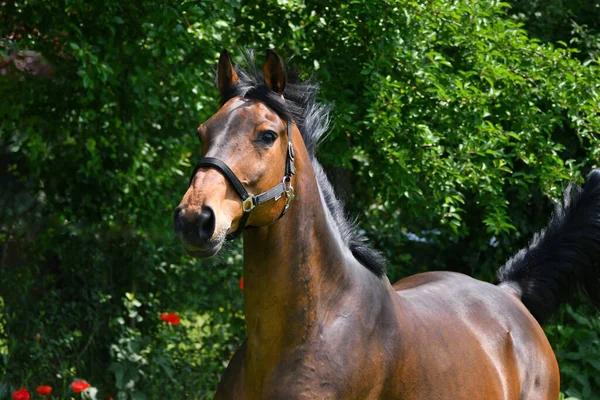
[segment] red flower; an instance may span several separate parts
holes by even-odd
[[[80,380],[81,381],[76,381],[71,384],[71,385],[73,392],[78,393],[90,387],[91,385],[88,383],[84,381]]]
[[[169,312],[171,313],[161,313],[161,317],[160,315],[161,320],[167,323],[174,325],[179,325],[181,320],[179,316],[175,313],[173,312]]]
[[[20,388],[20,389],[12,393],[12,399],[15,400],[30,400],[30,394],[27,389],[23,388]]]
[[[240,278],[239,285],[240,290],[242,290],[243,292],[244,288],[244,280],[243,276]]]
[[[169,322],[174,325],[179,325],[180,323],[180,318],[177,314],[173,313],[170,313],[170,320]]]
[[[36,392],[41,395],[44,396],[50,395],[51,394],[53,389],[51,386],[47,385],[41,385],[36,388]]]

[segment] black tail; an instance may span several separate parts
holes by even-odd
[[[547,227],[535,235],[528,247],[521,250],[501,267],[497,274],[500,284],[505,284],[517,289],[524,304],[540,324],[545,323],[550,315],[557,309],[561,302],[565,301],[578,285],[582,287],[596,306],[600,306],[600,169],[595,169],[587,177],[581,189],[571,185],[565,190],[562,204],[557,205]]]

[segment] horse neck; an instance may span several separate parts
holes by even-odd
[[[347,290],[354,286],[366,270],[355,261],[350,252],[343,244],[337,228],[333,226],[324,207],[311,161],[304,147],[295,145],[297,173],[293,180],[297,195],[284,217],[269,226],[247,229],[244,235],[244,251],[245,311],[248,334],[247,350],[262,368],[266,368],[288,350],[296,348],[313,337],[323,319],[341,303]]]

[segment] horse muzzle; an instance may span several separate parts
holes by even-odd
[[[191,256],[199,258],[207,258],[215,255],[221,248],[225,240],[225,235],[215,235],[216,219],[214,211],[211,207],[204,205],[199,212],[188,210],[180,206],[175,209],[174,216],[174,230],[176,234],[182,242],[187,253]]]

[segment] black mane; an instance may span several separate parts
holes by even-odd
[[[262,71],[257,68],[253,51],[248,51],[245,55],[245,68],[234,67],[239,79],[235,86],[221,100],[221,105],[233,97],[240,97],[259,100],[270,108],[285,120],[291,118],[298,126],[311,159],[321,193],[329,211],[336,225],[344,243],[360,263],[378,276],[383,276],[385,272],[385,259],[380,253],[370,248],[366,243],[366,238],[359,234],[355,223],[348,221],[344,214],[342,202],[335,196],[333,188],[321,166],[316,159],[315,154],[318,143],[326,136],[329,124],[330,107],[317,103],[316,99],[319,89],[319,85],[310,79],[300,80],[300,72],[296,69],[287,69],[287,81],[283,95],[285,100],[273,91],[266,87]]]

